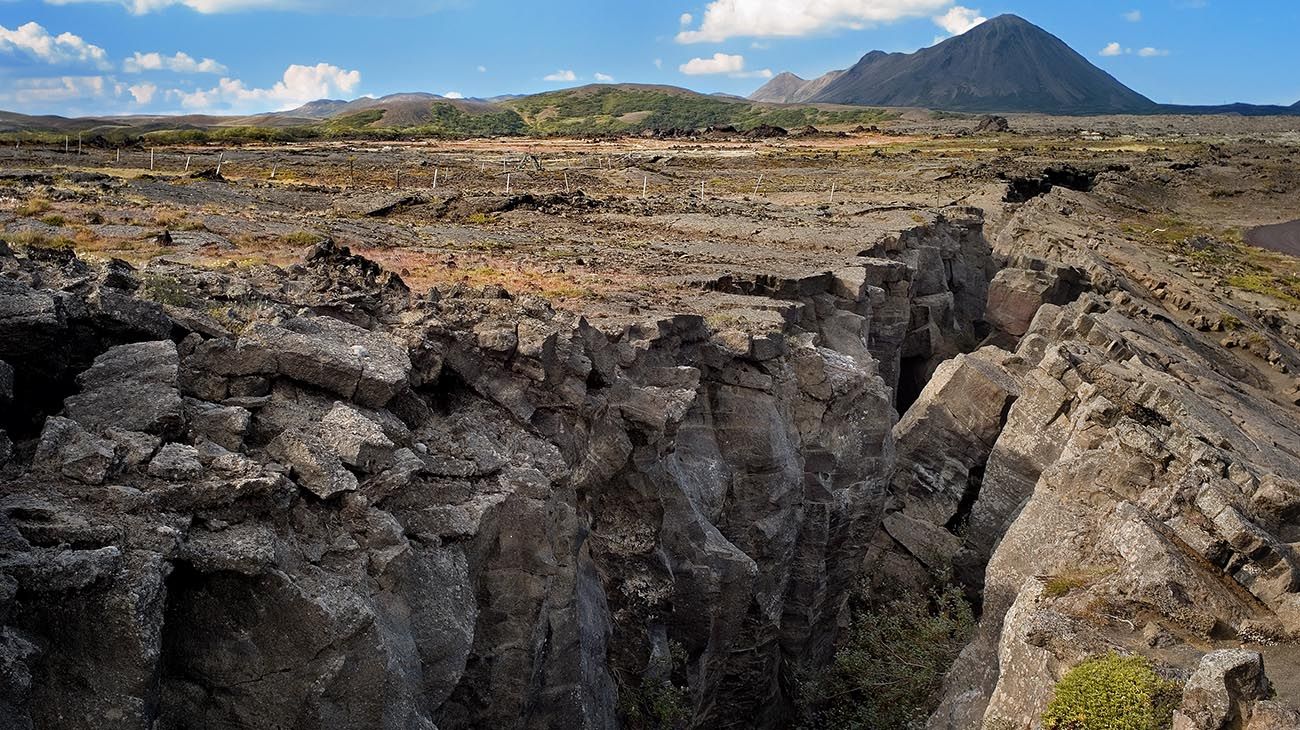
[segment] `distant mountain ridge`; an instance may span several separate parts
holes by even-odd
[[[82,134],[92,146],[135,144],[147,136],[150,143],[168,144],[225,141],[295,141],[325,138],[481,137],[518,135],[579,136],[652,133],[680,133],[684,130],[732,127],[742,133],[758,128],[802,129],[811,126],[857,126],[874,124],[897,116],[877,108],[766,104],[724,94],[704,94],[673,86],[638,84],[593,84],[532,95],[498,97],[494,99],[454,99],[427,93],[406,93],[346,100],[320,99],[290,110],[247,116],[113,116],[78,118],[40,117],[0,111],[0,135],[18,139],[43,139],[47,143],[60,142],[63,135]]]
[[[911,54],[871,51],[851,68],[795,86],[788,77],[775,90],[770,83],[754,94],[774,102],[784,86],[789,99],[799,98],[807,102],[932,108],[955,111],[1043,112],[1056,114],[1153,112],[1158,106],[1091,63],[1058,38],[1017,16],[1002,14],[963,34]]]
[[[1235,104],[1211,106],[1187,106],[1158,104],[1121,83],[1047,31],[1015,15],[1000,15],[963,34],[911,54],[871,51],[850,69],[833,71],[809,81],[789,73],[781,73],[751,95],[750,99],[779,103],[825,103],[924,108],[962,112],[1022,112],[1070,115],[1123,114],[1226,114],[1259,115],[1300,113],[1300,102],[1290,107]]]
[[[785,72],[775,77],[763,87],[749,97],[751,101],[781,103],[803,103],[817,95],[828,85],[845,72],[842,71],[832,71],[816,79],[807,80],[789,72]]]

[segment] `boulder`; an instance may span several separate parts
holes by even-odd
[[[221,405],[186,397],[184,404],[192,440],[196,442],[206,439],[227,449],[236,452],[240,451],[251,424],[252,416],[248,409],[237,406]]]
[[[985,319],[997,329],[1014,337],[1023,336],[1039,309],[1045,304],[1063,305],[1074,299],[1082,289],[1080,272],[1072,268],[1045,266],[1042,270],[1014,268],[1006,268],[996,274],[989,286]]]
[[[955,514],[967,489],[979,489],[979,478],[1005,422],[1007,411],[1021,393],[1019,384],[1002,363],[1010,354],[995,348],[986,348],[969,355],[960,355],[940,365],[915,402],[894,428],[899,465],[894,478],[895,490],[905,500],[908,516],[937,525],[946,525]]]
[[[336,403],[333,409],[322,419],[319,432],[320,440],[345,464],[359,468],[368,473],[377,473],[391,465],[396,446],[387,436],[379,424],[353,408],[341,403]]]
[[[148,470],[149,475],[159,479],[174,481],[187,481],[195,479],[202,474],[203,469],[198,450],[194,447],[187,444],[171,443],[162,447],[149,463]]]
[[[169,337],[173,324],[159,304],[132,296],[128,293],[106,286],[99,286],[85,299],[96,325],[101,331],[126,338],[159,340]]]
[[[1010,122],[1004,116],[990,115],[986,115],[980,119],[974,130],[975,133],[1003,133],[1011,131]]]
[[[1175,714],[1174,730],[1225,730],[1231,727],[1239,727],[1249,714],[1248,707],[1253,701],[1268,699],[1272,688],[1265,674],[1263,657],[1257,652],[1242,650],[1218,650],[1206,654],[1184,689],[1182,705]]]
[[[0,356],[13,362],[59,349],[66,329],[66,318],[53,293],[48,291],[33,289],[17,281],[0,276]]]
[[[176,344],[168,340],[123,345],[112,348],[95,359],[94,364],[77,378],[83,392],[65,399],[65,408],[69,417],[94,431],[103,432],[110,428],[158,434],[177,433],[184,421],[181,396],[177,386],[179,361]]]
[[[327,317],[289,319],[283,326],[256,325],[248,337],[272,356],[279,374],[303,383],[317,386],[370,407],[384,407],[407,383],[412,366],[407,352],[387,335],[376,333]]]
[[[138,467],[149,462],[158,450],[161,444],[161,439],[154,435],[136,431],[128,431],[116,428],[109,428],[104,435],[115,444],[118,455],[124,468],[129,469]]]
[[[218,531],[199,529],[191,533],[181,547],[181,554],[199,573],[213,573],[221,571],[229,571],[250,576],[262,574],[274,563],[276,541],[274,532],[267,525],[255,524],[239,524]]]
[[[115,451],[113,443],[90,434],[77,422],[61,417],[52,417],[46,420],[33,461],[35,467],[52,474],[56,474],[88,484],[102,484],[115,462]]]
[[[337,454],[316,436],[286,430],[278,436],[266,448],[267,454],[292,469],[292,476],[303,487],[322,499],[327,499],[341,493],[357,490],[359,485],[356,477],[345,467]]]

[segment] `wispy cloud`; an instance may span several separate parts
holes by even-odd
[[[577,80],[577,75],[573,70],[564,69],[545,75],[542,80],[554,82],[573,82]]]
[[[1105,57],[1115,57],[1125,55],[1136,55],[1143,58],[1149,58],[1169,56],[1171,51],[1148,46],[1139,49],[1135,52],[1132,48],[1123,47],[1117,42],[1111,42],[1104,47],[1099,51],[1099,55]]]
[[[1134,9],[1123,14],[1124,19],[1133,23],[1141,22],[1143,18],[1142,11]]]
[[[327,13],[363,16],[418,16],[436,12],[452,4],[456,0],[370,0],[364,3],[359,3],[348,0],[44,0],[49,5],[67,5],[93,3],[118,5],[134,15],[144,15],[163,11],[173,7],[181,7],[205,14],[216,14],[251,11],[289,11],[307,13]]]
[[[596,72],[593,77],[595,81],[603,83],[611,83],[616,79],[611,75],[599,72]]]
[[[839,29],[862,29],[875,24],[891,22],[906,18],[932,15],[951,6],[953,0],[818,0],[814,2],[791,2],[787,0],[713,0],[706,8],[698,28],[681,30],[675,38],[680,43],[720,42],[736,37],[799,37]]]
[[[221,74],[227,71],[226,66],[210,58],[197,60],[183,52],[178,52],[171,56],[165,56],[156,52],[147,53],[135,52],[131,58],[126,59],[122,68],[128,73],[137,73],[164,70],[182,73],[204,73]]]
[[[70,105],[87,102],[101,103],[121,95],[126,88],[111,76],[95,75],[85,75],[81,76],[65,75],[54,77],[12,79],[0,92],[0,103],[10,108],[27,109],[38,112],[48,112],[57,104],[61,112],[67,112]]]

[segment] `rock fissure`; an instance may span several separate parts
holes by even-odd
[[[747,316],[662,315],[604,330],[535,299],[489,290],[415,299],[400,278],[326,240],[299,265],[223,284],[261,309],[244,327],[216,326],[195,309],[143,301],[131,267],[4,253],[0,295],[0,396],[18,405],[3,426],[17,448],[0,452],[0,611],[2,659],[30,680],[0,698],[26,726],[93,727],[93,718],[122,717],[121,726],[439,727],[620,727],[628,698],[671,698],[695,727],[786,727],[795,715],[800,678],[831,663],[854,589],[889,598],[951,575],[982,610],[978,632],[952,669],[931,728],[1037,723],[1045,706],[1044,683],[1088,653],[1272,636],[1281,643],[1300,630],[1300,574],[1285,525],[1300,509],[1300,438],[1286,404],[1256,402],[1252,383],[1227,376],[1215,351],[1185,345],[1198,334],[1119,284],[1128,274],[1094,256],[1060,254],[1057,237],[1030,235],[1034,206],[1087,205],[1107,178],[1069,170],[1044,176],[991,243],[979,210],[953,207],[813,273],[734,272],[702,283]],[[1199,664],[1183,710],[1200,718],[1221,705],[1217,679],[1251,663]],[[157,266],[183,290],[210,291],[215,274],[165,261]],[[1227,717],[1262,701],[1232,689]],[[75,355],[53,370],[46,349]]]

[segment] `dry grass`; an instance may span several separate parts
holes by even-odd
[[[19,216],[24,217],[31,217],[43,214],[48,212],[52,209],[52,205],[49,200],[42,197],[31,197],[26,200],[15,209],[15,213]]]

